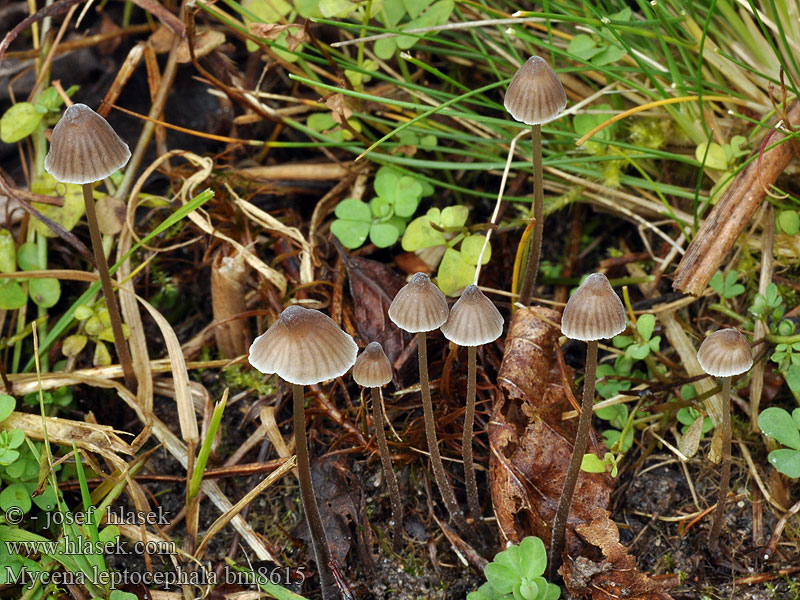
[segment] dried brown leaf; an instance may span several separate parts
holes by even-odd
[[[516,543],[527,535],[536,535],[549,545],[553,520],[568,466],[578,420],[562,421],[561,413],[570,408],[564,388],[556,353],[560,330],[546,321],[558,322],[561,314],[549,309],[535,307],[517,311],[511,322],[505,348],[505,354],[498,376],[499,393],[495,399],[489,430],[491,453],[490,463],[491,491],[498,524],[506,538]],[[588,521],[592,510],[597,507],[607,507],[613,484],[609,475],[582,472],[578,480],[567,529],[567,554],[574,556],[580,553],[584,545],[574,532],[575,525]],[[603,457],[606,450],[593,431],[589,450]],[[572,379],[571,371],[566,378]]]
[[[352,116],[352,111],[348,105],[345,96],[342,94],[333,94],[326,99],[325,102],[326,106],[332,111],[332,117],[335,122],[341,125]]]
[[[247,320],[234,317],[247,311],[245,299],[245,282],[247,275],[247,268],[243,257],[239,253],[229,257],[221,251],[215,254],[211,269],[211,296],[214,319],[218,324],[214,331],[217,347],[223,357],[232,358],[247,353],[252,336]]]
[[[118,436],[113,428],[109,426],[58,418],[46,417],[47,436],[50,442],[70,446],[74,443],[78,447],[93,453],[99,454],[120,468],[124,468],[125,464],[119,454],[132,455],[133,452],[129,445]],[[0,430],[11,430],[17,428],[23,430],[30,439],[44,440],[44,429],[41,416],[17,412],[12,412],[0,425]]]
[[[276,40],[283,31],[288,31],[286,42],[288,50],[292,53],[298,46],[310,40],[303,26],[298,24],[281,24],[259,23],[251,23],[249,26],[250,32],[255,36],[270,40]]]
[[[348,255],[342,251],[341,254],[348,273],[348,280],[354,308],[358,333],[361,339],[366,342],[376,341],[380,343],[393,365],[405,347],[404,333],[389,320],[387,311],[395,295],[405,284],[405,280],[398,276],[393,269],[382,263],[356,256]]]
[[[207,55],[224,44],[226,39],[223,32],[215,30],[200,30],[197,34],[194,40],[194,52],[197,59]],[[177,51],[177,61],[180,63],[189,63],[192,59],[189,51],[188,40],[184,39],[180,44]]]
[[[575,597],[589,597],[593,600],[616,600],[623,597],[629,600],[671,600],[671,596],[663,591],[662,586],[638,570],[635,558],[627,553],[627,549],[619,542],[619,532],[617,526],[610,518],[610,512],[597,507],[592,511],[591,522],[578,524],[576,528],[577,533],[588,543],[600,549],[605,559],[596,562],[580,557],[574,561],[567,561],[560,570],[569,593]]]

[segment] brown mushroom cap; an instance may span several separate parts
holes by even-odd
[[[388,310],[389,317],[400,328],[411,333],[432,331],[438,328],[447,321],[449,312],[446,297],[425,273],[416,273],[402,289],[397,293]]]
[[[53,130],[50,149],[45,159],[45,168],[56,180],[67,183],[82,184],[98,181],[107,177],[125,165],[131,156],[128,146],[116,133],[104,118],[84,104],[74,104],[67,108],[62,117]]]
[[[359,385],[370,388],[375,387],[380,387],[390,382],[392,378],[392,368],[388,358],[384,352],[380,343],[376,342],[371,342],[358,357],[353,367],[352,374],[354,381]]]
[[[589,341],[611,338],[625,330],[626,325],[625,312],[622,302],[614,292],[606,276],[600,273],[596,273],[588,276],[568,301],[562,316],[561,325],[562,333],[570,339]]]
[[[567,100],[563,86],[551,66],[542,58],[538,56],[532,56],[517,70],[507,90],[504,100],[504,106],[514,119],[530,125],[536,125],[546,123],[556,118],[566,106]]]
[[[319,383],[342,375],[348,371],[355,361],[358,348],[351,336],[342,331],[332,319],[319,311],[291,305],[283,311],[277,321],[264,333],[255,339],[249,349],[249,363],[263,373],[274,373],[289,383],[302,385]]]
[[[751,349],[746,339],[738,330],[730,328],[716,331],[705,338],[701,344],[697,354],[697,358],[703,371],[710,375],[718,377],[728,377],[744,373],[752,367],[753,361]]]
[[[441,331],[447,339],[461,346],[479,346],[493,341],[502,335],[504,319],[492,301],[488,299],[476,285],[469,285],[463,291],[460,297],[451,308],[448,319],[445,324],[441,326]]]

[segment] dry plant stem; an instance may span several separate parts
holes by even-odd
[[[763,215],[762,224],[761,254],[762,252],[758,292],[766,297],[768,285],[772,282],[774,267],[774,217],[772,205],[768,203]],[[751,379],[749,399],[750,403],[751,431],[759,434],[758,417],[760,410],[760,402],[764,385],[765,361],[757,361],[751,371]],[[766,320],[761,319],[754,322],[753,340],[759,340],[768,333]]]
[[[82,186],[87,218],[94,255],[107,307],[116,350],[123,372],[126,385],[132,391],[136,392],[136,381],[130,353],[123,332],[122,323],[107,264],[102,244],[102,240],[98,224],[95,205],[92,194],[92,184],[83,184]]]
[[[384,474],[388,485],[392,511],[392,518],[394,522],[393,531],[393,540],[395,551],[401,548],[403,525],[403,510],[400,495],[399,488],[393,468],[385,435],[383,423],[383,406],[379,387],[372,387],[371,393],[373,408],[373,422]]]
[[[531,215],[535,220],[533,234],[530,241],[527,264],[525,273],[520,292],[519,302],[525,306],[529,304],[537,278],[543,233],[543,169],[542,158],[541,125],[532,125],[532,157],[534,196]]]
[[[321,589],[323,600],[335,600],[339,598],[334,578],[330,569],[331,556],[313,487],[311,475],[305,424],[304,395],[302,385],[293,384],[293,414],[296,445],[297,468],[303,506],[310,532],[315,560],[320,577]]]
[[[466,408],[462,442],[462,446],[465,475],[465,484],[469,509],[476,523],[480,525],[483,521],[478,495],[472,448],[474,419],[476,406],[476,346],[468,346],[468,383]]]
[[[731,377],[724,377],[722,394],[723,406],[722,433],[723,437],[721,470],[717,506],[715,511],[713,524],[709,536],[709,545],[717,548],[719,535],[724,521],[724,508],[729,488],[731,463],[731,452],[732,438],[730,409]]]
[[[587,354],[581,412],[575,441],[562,493],[560,497],[553,528],[551,543],[549,566],[549,575],[551,579],[555,576],[561,563],[561,557],[565,544],[566,527],[571,504],[580,471],[580,467],[588,444],[591,420],[593,412],[598,341],[588,341],[587,346]]]
[[[420,383],[423,406],[427,442],[434,476],[451,519],[465,536],[471,531],[459,509],[453,492],[448,481],[439,451],[435,427],[434,415],[430,390],[427,366],[427,349],[426,332],[417,332]]]
[[[712,276],[723,262],[766,195],[767,189],[785,169],[794,154],[792,144],[784,142],[764,152],[760,157],[756,157],[736,178],[703,223],[676,270],[672,288],[698,297],[704,292]],[[794,125],[800,123],[800,103],[794,102],[787,114],[788,121]],[[787,136],[777,133],[769,139],[768,145],[772,146]]]

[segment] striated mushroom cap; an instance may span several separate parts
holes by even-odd
[[[249,361],[252,366],[263,373],[274,373],[289,383],[302,385],[319,383],[342,375],[348,371],[355,361],[358,348],[351,336],[347,334],[329,317],[317,310],[291,305],[283,311],[277,321],[264,333],[255,339],[249,348]]]
[[[98,181],[107,177],[125,165],[131,156],[128,146],[116,133],[106,120],[86,105],[77,103],[67,108],[62,117],[53,130],[50,149],[45,159],[45,168],[56,180],[66,183],[83,184]]]
[[[441,331],[447,339],[461,346],[479,346],[493,341],[502,335],[504,319],[492,301],[488,299],[476,285],[470,285],[463,290],[460,297],[451,308],[448,319],[445,324],[441,326]]]
[[[371,342],[358,357],[353,367],[352,374],[354,381],[359,385],[366,387],[380,387],[390,382],[392,378],[392,367],[380,343],[376,342]]]
[[[591,341],[611,338],[620,333],[626,328],[625,310],[621,301],[614,292],[606,276],[600,273],[596,273],[588,276],[568,301],[562,316],[561,325],[562,333],[570,339],[585,341]]]
[[[556,118],[566,106],[567,100],[563,86],[551,66],[542,58],[538,56],[532,56],[517,70],[507,90],[504,100],[504,106],[515,120],[531,125],[536,125],[546,123]]]
[[[438,328],[446,322],[449,314],[447,302],[445,296],[425,273],[416,273],[402,289],[397,293],[388,310],[389,317],[396,325],[407,332],[414,333],[432,331]]]
[[[745,337],[736,329],[730,328],[717,331],[706,337],[702,343],[697,353],[697,358],[703,371],[710,375],[718,377],[728,377],[744,373],[752,367],[753,361],[751,349]]]

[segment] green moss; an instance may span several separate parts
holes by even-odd
[[[260,395],[266,396],[273,395],[276,391],[276,387],[272,381],[272,377],[266,377],[248,366],[238,365],[234,365],[222,370],[221,374],[225,381],[225,384],[233,390],[253,389]]]

